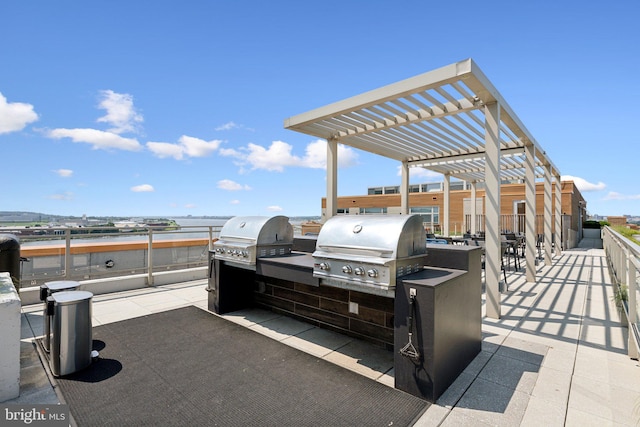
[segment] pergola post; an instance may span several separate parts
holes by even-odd
[[[443,209],[442,222],[443,222],[442,226],[443,230],[441,230],[442,235],[446,237],[450,236],[450,227],[449,223],[450,217],[450,174],[444,174],[443,203]]]
[[[555,255],[558,256],[562,255],[562,239],[561,210],[562,206],[561,193],[562,188],[560,175],[556,175],[555,190],[555,237],[554,239]]]
[[[337,157],[338,147],[337,149],[338,140],[333,138],[327,140],[327,173],[326,177],[327,183],[326,210],[326,221],[337,214],[337,169],[338,161]]]
[[[409,169],[408,162],[404,161],[403,160],[401,168],[401,184],[400,188],[401,200],[401,214],[409,215]]]
[[[476,181],[471,181],[471,215],[470,234],[475,235],[477,231],[476,228],[477,218],[477,214],[476,191]]]
[[[486,156],[485,173],[486,197],[487,201],[485,223],[485,274],[486,296],[486,316],[492,318],[499,319],[501,315],[501,298],[499,284],[501,269],[501,255],[500,212],[500,191],[501,187],[500,170],[500,105],[496,103],[485,105],[485,142]]]
[[[545,171],[544,176],[544,238],[545,260],[545,265],[549,266],[552,265],[552,222],[553,218],[552,205],[552,175],[550,165],[546,164],[544,168]]]
[[[527,282],[536,282],[536,244],[537,240],[536,229],[536,193],[535,170],[535,146],[532,144],[525,144],[525,201],[526,205],[525,212],[525,229],[526,249],[525,253],[526,267],[526,278]]]

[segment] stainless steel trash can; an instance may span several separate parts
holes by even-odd
[[[65,291],[52,294],[47,300],[47,314],[50,318],[52,333],[50,355],[50,367],[54,376],[62,376],[71,374],[89,366],[92,359],[92,293],[87,291]]]
[[[51,332],[50,323],[51,317],[47,315],[47,298],[53,294],[53,293],[65,291],[76,291],[80,285],[80,283],[76,281],[51,281],[40,286],[40,299],[44,304],[43,312],[44,330],[43,346],[46,352],[50,352],[50,342]]]

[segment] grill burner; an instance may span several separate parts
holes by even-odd
[[[213,258],[244,268],[255,269],[257,258],[287,255],[291,253],[293,242],[293,229],[287,216],[264,217],[260,216],[248,216],[244,217],[234,217],[228,220],[221,229],[219,238],[213,245]]]
[[[425,264],[426,250],[426,236],[421,217],[417,215],[367,215],[365,216],[337,216],[330,219],[324,224],[319,233],[315,252],[313,253],[314,265],[313,276],[321,279],[322,284],[359,290],[365,292],[369,289],[374,293],[395,290],[396,278],[421,270]]]

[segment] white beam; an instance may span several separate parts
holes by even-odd
[[[305,133],[305,128],[308,124],[347,113],[423,91],[445,84],[454,82],[471,72],[472,60],[468,59],[410,78],[376,89],[301,114],[285,119],[283,127]]]
[[[401,171],[401,184],[400,188],[401,198],[401,214],[409,215],[409,168],[407,162],[402,162]]]
[[[526,262],[526,278],[527,282],[536,282],[536,243],[537,239],[536,230],[536,193],[535,170],[535,157],[536,153],[535,146],[531,144],[525,147],[525,201],[526,205],[525,212],[525,228],[526,250],[525,258]]]
[[[463,163],[475,160],[480,161],[486,157],[485,151],[481,151],[474,153],[462,154],[430,159],[420,160],[410,162],[411,166],[421,166],[426,167],[459,163]],[[501,149],[501,156],[514,155],[521,155],[525,152],[523,148],[513,148],[509,149]]]
[[[471,215],[470,234],[475,235],[477,231],[476,229],[477,217],[477,212],[476,189],[477,191],[476,184],[477,184],[475,180],[471,182]]]
[[[497,102],[485,106],[485,137],[486,157],[485,180],[486,205],[485,228],[485,268],[486,300],[486,313],[487,317],[498,319],[501,317],[501,298],[499,284],[501,273],[501,258],[500,207],[500,143],[499,138],[500,106]]]
[[[450,228],[449,224],[450,216],[450,177],[449,173],[444,175],[443,202],[443,209],[442,222],[443,222],[441,231],[443,236],[448,237],[450,234]]]
[[[338,141],[334,139],[327,140],[327,179],[326,214],[326,221],[337,214],[337,169],[338,161],[337,157],[338,147],[337,149]]]
[[[545,265],[549,266],[552,265],[552,222],[553,218],[552,203],[552,175],[549,164],[545,166],[544,193],[544,239],[545,261]]]
[[[562,230],[561,219],[562,207],[561,192],[562,188],[560,175],[556,175],[555,190],[555,236],[554,240],[555,244],[555,255],[559,257],[562,253]]]

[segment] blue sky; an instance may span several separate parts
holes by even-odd
[[[522,2],[506,1],[406,2],[371,0],[367,1],[92,1],[7,0],[0,3],[0,148],[4,180],[0,210],[17,210],[81,216],[268,215],[320,215],[321,199],[325,194],[325,143],[283,128],[285,118],[468,58],[473,58],[564,175],[574,178],[594,215],[640,215],[638,132],[640,88],[635,76],[640,68],[640,2],[553,1]],[[366,194],[368,186],[399,185],[398,162],[344,147],[340,154],[339,196]],[[439,181],[441,176],[412,175],[412,183]]]

